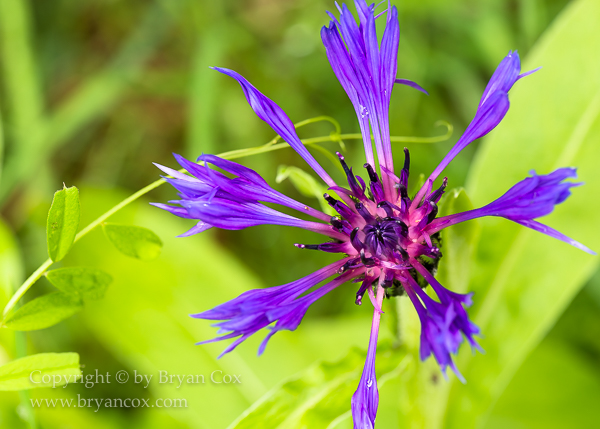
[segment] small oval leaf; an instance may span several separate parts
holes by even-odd
[[[79,192],[76,187],[69,187],[56,192],[54,196],[52,204],[48,214],[47,223],[47,239],[48,253],[51,259],[55,262],[64,258],[70,249],[74,241],[80,221],[80,211]]]
[[[103,224],[103,229],[106,236],[117,249],[125,255],[144,260],[150,260],[158,257],[162,247],[162,240],[153,232],[146,228],[130,225],[124,225],[108,223]]]
[[[73,295],[60,292],[56,292],[35,299],[27,303],[15,311],[7,315],[2,324],[10,329],[21,331],[28,331],[44,329],[50,327],[71,316],[82,309],[82,303],[80,298]]]
[[[0,391],[13,391],[47,387],[58,387],[69,383],[73,383],[80,378],[82,374],[79,363],[80,359],[78,353],[43,353],[21,358],[8,363],[0,367]]]
[[[69,267],[49,271],[46,275],[47,279],[57,288],[66,293],[77,295],[84,299],[97,300],[103,298],[109,285],[113,279],[109,274],[99,269],[84,267]]]

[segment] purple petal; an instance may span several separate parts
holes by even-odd
[[[571,194],[570,189],[581,185],[581,183],[573,182],[565,182],[566,179],[577,177],[575,168],[560,168],[547,175],[538,175],[531,171],[532,176],[524,179],[513,186],[501,197],[489,204],[481,208],[439,218],[430,223],[426,229],[427,234],[432,234],[452,225],[480,217],[487,216],[496,216],[505,218],[565,242],[590,254],[596,254],[591,250],[578,242],[547,226],[533,220],[548,215],[553,211],[555,206],[565,201]]]
[[[251,335],[273,323],[277,322],[259,349],[259,353],[263,352],[267,341],[276,332],[283,329],[294,330],[300,323],[309,306],[318,299],[354,276],[360,275],[364,270],[359,270],[348,272],[302,298],[297,298],[316,285],[335,274],[350,258],[346,258],[321,269],[303,278],[285,285],[270,288],[247,291],[236,298],[207,311],[191,316],[195,318],[214,320],[224,320],[212,326],[219,327],[219,333],[224,335],[197,344],[203,344],[238,337],[221,355],[229,352]]]
[[[200,221],[196,225],[186,232],[177,236],[178,237],[186,237],[200,233],[201,233],[213,227],[213,226],[207,223]]]
[[[379,400],[379,395],[375,370],[375,361],[381,313],[376,308],[374,312],[368,350],[365,364],[358,387],[352,398],[351,405],[353,420],[355,429],[374,428]],[[383,287],[378,287],[377,296],[377,302],[380,306],[383,299],[384,291]]]
[[[589,254],[593,255],[597,255],[597,253],[580,243],[559,232],[552,228],[533,220],[518,220],[514,221],[522,225],[562,241],[571,245]]]
[[[216,67],[212,68],[235,79],[236,79],[241,86],[250,105],[259,118],[271,126],[275,132],[285,140],[313,169],[323,180],[328,186],[335,186],[335,183],[304,146],[297,135],[293,123],[278,105],[259,91],[254,86],[238,73],[232,70]]]
[[[519,57],[516,51],[511,51],[501,62],[496,69],[485,89],[482,96],[475,116],[473,120],[457,143],[434,171],[430,177],[433,181],[437,178],[455,156],[469,144],[475,140],[484,136],[497,126],[504,117],[509,108],[508,93],[517,80],[535,71],[536,70],[520,75],[521,66]],[[421,190],[417,196],[423,197]]]
[[[395,83],[405,85],[415,89],[427,95],[429,95],[429,93],[423,88],[419,85],[413,81],[412,81],[405,79],[395,79]]]

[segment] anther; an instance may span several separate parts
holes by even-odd
[[[337,203],[337,200],[336,200],[327,193],[324,193],[323,196],[326,201],[331,205],[333,206],[334,205]]]
[[[350,170],[346,162],[345,163],[345,158],[340,152],[336,152],[336,154],[340,160],[340,162],[346,174],[349,175],[351,174]]]
[[[402,199],[406,199],[410,198],[408,196],[407,187],[404,185],[399,183],[394,185],[398,191]]]
[[[437,215],[439,210],[437,205],[432,201],[429,202],[429,203],[431,207],[431,210],[429,214],[428,213],[427,223],[429,223],[433,221]]]
[[[319,250],[320,245],[312,245],[298,244],[294,244],[297,248],[304,249],[315,250]]]
[[[396,224],[398,224],[401,228],[401,234],[406,237],[408,234],[408,226],[402,220],[396,219],[395,220]]]
[[[398,246],[397,249],[404,260],[407,261],[409,260],[409,255],[407,251],[400,246]]]
[[[375,265],[375,260],[372,258],[368,258],[365,256],[365,252],[363,248],[360,252],[360,259],[364,266],[370,266]]]
[[[374,223],[375,219],[371,214],[364,206],[362,203],[356,203],[355,206],[356,210],[367,223]]]
[[[331,225],[335,228],[339,230],[342,230],[344,225],[343,224],[340,218],[336,217],[337,216],[332,216],[330,220]]]
[[[410,169],[410,156],[408,148],[405,147],[404,150],[405,157],[403,169],[404,170],[408,173]]]
[[[369,176],[370,180],[373,182],[378,182],[379,180],[377,173],[376,173],[371,165],[367,163],[365,163],[363,167],[367,169]]]
[[[350,236],[352,246],[359,252],[363,250],[364,246],[363,244],[357,236],[359,229],[357,226],[351,233]]]
[[[394,215],[393,210],[391,206],[387,201],[384,201],[377,204],[377,208],[382,208],[386,213],[388,217],[392,218]]]
[[[447,177],[444,177],[442,185],[437,190],[432,193],[428,199],[433,202],[437,202],[444,192],[445,188],[447,187],[448,181]]]
[[[386,271],[384,280],[382,283],[382,287],[387,289],[388,288],[392,286],[394,278],[394,272],[390,270],[391,271]]]

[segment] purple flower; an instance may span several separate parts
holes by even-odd
[[[249,291],[230,301],[193,317],[215,321],[221,336],[205,342],[235,339],[222,354],[228,353],[247,338],[263,328],[271,329],[259,349],[259,354],[264,351],[267,341],[279,330],[296,330],[311,304],[332,290],[350,281],[360,284],[354,299],[360,306],[366,293],[374,307],[372,327],[366,362],[358,388],[351,401],[355,428],[374,428],[378,403],[375,358],[383,297],[406,294],[414,305],[422,326],[420,356],[422,360],[433,354],[444,375],[448,366],[463,380],[452,359],[465,337],[473,348],[480,349],[475,338],[480,329],[470,321],[466,310],[472,303],[472,294],[458,294],[444,288],[432,275],[432,268],[441,257],[438,235],[443,228],[481,216],[500,216],[564,241],[590,253],[589,248],[534,220],[548,214],[570,195],[570,189],[580,184],[564,181],[575,176],[575,169],[563,168],[547,175],[535,175],[520,182],[495,201],[479,209],[437,218],[439,202],[448,183],[446,177],[435,191],[432,184],[453,158],[471,142],[487,134],[500,123],[509,108],[508,93],[517,80],[533,72],[521,73],[519,55],[512,51],[502,60],[485,89],[473,120],[455,145],[412,199],[407,193],[410,165],[409,151],[404,149],[404,163],[399,175],[395,175],[389,132],[389,106],[392,89],[397,82],[422,90],[416,83],[395,77],[399,36],[396,8],[389,6],[379,14],[363,0],[355,0],[359,23],[344,4],[339,8],[339,19],[330,13],[331,23],[320,32],[332,68],[354,106],[363,136],[368,184],[347,165],[343,156],[338,154],[348,182],[347,188],[337,184],[318,163],[298,138],[292,122],[281,108],[236,72],[220,68],[215,69],[238,80],[252,109],[299,154],[330,188],[324,199],[339,214],[332,217],[292,199],[271,188],[263,178],[251,169],[212,155],[201,155],[202,166],[175,155],[178,161],[190,174],[183,174],[164,166],[157,166],[170,176],[165,179],[180,193],[176,205],[154,204],[178,216],[198,220],[197,225],[183,235],[191,235],[212,228],[239,229],[262,224],[294,226],[325,235],[329,240],[318,244],[296,244],[297,248],[344,254],[340,260],[296,281],[277,287]],[[387,23],[379,44],[374,22],[384,15]],[[298,217],[283,213],[263,203],[279,205],[296,210]],[[433,298],[422,289],[430,284],[438,299]],[[379,162],[375,162],[371,134]]]

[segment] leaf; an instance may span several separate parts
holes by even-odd
[[[16,240],[11,230],[1,218],[0,220],[0,306],[4,306],[6,299],[11,296],[16,286],[22,282],[23,270],[21,258]]]
[[[506,393],[496,405],[485,429],[501,429],[509,427],[521,427],[551,429],[574,428],[589,428],[597,426],[597,406],[600,401],[600,377],[594,361],[581,352],[577,353],[577,348],[555,340],[545,339],[527,359],[507,388]]]
[[[160,254],[162,246],[162,240],[153,232],[146,228],[136,226],[107,223],[103,225],[104,233],[111,243],[122,253],[128,256],[144,260],[149,260],[157,258]]]
[[[146,225],[164,239],[165,244],[162,256],[151,264],[131,258],[119,258],[117,250],[103,244],[102,234],[91,234],[79,243],[77,252],[71,252],[64,261],[71,266],[83,265],[93,259],[94,265],[112,274],[115,281],[105,299],[93,303],[78,318],[110,354],[140,373],[153,374],[165,369],[171,374],[204,374],[207,384],[183,387],[190,407],[177,418],[184,427],[197,427],[200,421],[205,428],[224,428],[252,404],[279,383],[306,368],[319,359],[333,360],[350,347],[365,347],[369,339],[372,311],[366,306],[356,308],[359,317],[340,315],[324,318],[310,312],[295,332],[279,332],[271,341],[265,353],[259,358],[255,353],[266,332],[259,332],[222,359],[216,359],[226,346],[225,342],[196,346],[194,342],[215,337],[216,330],[211,323],[184,316],[209,309],[235,297],[247,290],[271,286],[260,281],[261,277],[248,268],[247,261],[242,262],[225,249],[218,236],[203,233],[187,240],[175,237],[186,227],[187,220],[175,217],[167,217],[143,201],[138,201],[118,213],[120,223]],[[82,189],[83,223],[88,223],[127,196],[116,189]],[[148,388],[154,397],[180,398],[182,393],[176,383],[153,383]],[[309,273],[310,267],[287,264],[279,279],[281,283],[293,280]],[[211,383],[210,374],[220,369],[225,374],[242,374],[241,383],[225,385]],[[87,362],[92,368],[102,364],[102,356],[89,356],[99,363]],[[391,337],[386,323],[382,323],[381,334]],[[282,253],[280,260],[285,262],[290,258]],[[204,404],[196,408],[190,404]]]
[[[267,394],[237,419],[228,429],[236,429],[266,427],[274,429],[311,428],[325,428],[335,420],[347,414],[350,409],[351,398],[358,385],[365,361],[366,353],[354,348],[346,357],[335,363],[319,362],[286,381]],[[379,386],[383,385],[386,380],[402,371],[408,362],[402,349],[394,349],[386,342],[378,347],[376,366]]]
[[[327,187],[320,184],[313,176],[301,169],[293,166],[279,165],[275,182],[280,183],[287,179],[291,181],[294,186],[304,197],[317,198],[321,206],[322,211],[329,214],[335,214],[331,207],[326,203],[322,197],[327,190]]]
[[[523,71],[543,65],[542,70],[517,83],[511,94],[511,110],[504,121],[482,145],[470,174],[467,189],[476,207],[486,204],[499,196],[534,169],[542,175],[562,166],[578,166],[579,180],[586,185],[573,191],[573,195],[542,222],[593,248],[600,240],[600,230],[597,226],[600,200],[589,196],[600,194],[600,177],[597,173],[597,161],[600,157],[600,55],[600,35],[597,31],[597,18],[600,14],[600,3],[593,0],[579,0],[570,4],[543,37],[526,60]],[[526,357],[537,345],[577,292],[596,269],[599,260],[559,241],[503,220],[505,219],[481,219],[482,230],[471,287],[475,291],[473,315],[485,338],[480,341],[487,354],[473,356],[463,347],[457,365],[469,383],[465,386],[453,382],[448,401],[444,427],[480,427],[484,424],[491,407],[501,396],[515,373]]]
[[[2,323],[7,328],[20,331],[28,331],[44,329],[50,327],[71,316],[82,309],[82,302],[79,298],[72,295],[60,292],[55,292],[34,299],[6,316]]]
[[[441,231],[443,257],[440,261],[437,277],[440,282],[453,291],[460,293],[467,292],[472,259],[480,233],[481,228],[480,223],[476,220],[455,225]],[[467,211],[474,208],[464,189],[460,188],[448,191],[440,205],[439,217]]]
[[[18,359],[8,363],[0,367],[0,391],[13,391],[47,387],[57,387],[62,386],[68,383],[73,383],[80,378],[82,374],[79,363],[79,355],[76,353],[42,353]]]
[[[48,253],[53,262],[57,262],[64,258],[70,249],[74,241],[80,221],[80,213],[79,192],[76,187],[69,187],[56,192],[47,218],[47,237]]]
[[[83,267],[68,267],[49,271],[46,275],[47,279],[57,288],[66,293],[78,295],[84,299],[97,300],[103,298],[109,285],[113,280],[111,276],[105,272],[99,269]]]
[[[402,315],[400,336],[407,348],[407,352],[413,357],[414,364],[402,374],[400,385],[402,400],[400,404],[401,416],[401,427],[440,427],[440,421],[443,417],[441,409],[432,405],[445,402],[450,385],[443,377],[437,362],[430,356],[425,362],[421,362],[419,357],[421,324],[413,305],[409,300],[404,298],[397,301],[398,313]],[[468,291],[469,276],[472,266],[472,260],[481,228],[477,220],[448,227],[442,231],[442,255],[436,277],[445,287],[455,292],[464,293]],[[472,203],[463,188],[448,191],[440,203],[440,217],[473,209]],[[438,298],[430,287],[426,292],[436,299]],[[452,380],[456,377],[451,373],[449,376]],[[462,348],[469,348],[464,343]]]

